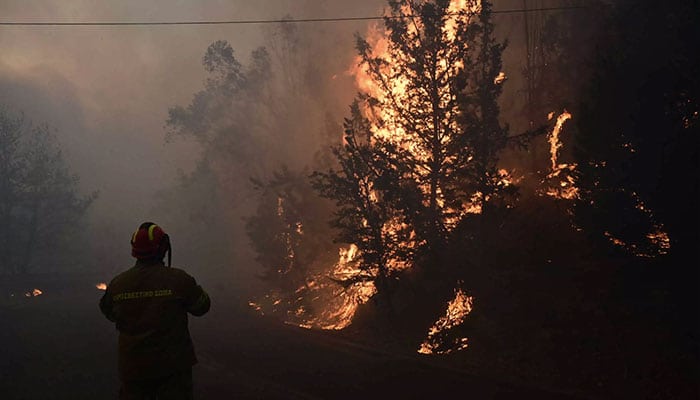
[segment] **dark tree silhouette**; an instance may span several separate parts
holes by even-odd
[[[248,176],[263,171],[270,152],[275,143],[269,133],[260,133],[272,129],[268,126],[269,116],[275,113],[274,104],[261,101],[272,95],[270,84],[272,72],[268,53],[263,47],[252,51],[250,64],[245,67],[238,61],[231,46],[225,41],[217,41],[210,45],[203,58],[203,64],[208,74],[204,89],[194,95],[191,103],[187,107],[177,106],[170,108],[167,123],[168,139],[172,140],[179,136],[193,138],[202,145],[203,152],[202,159],[206,159],[218,177],[224,180],[231,180],[235,183],[246,182]]]
[[[309,168],[327,168],[331,161],[329,146],[339,141],[343,129],[332,121],[333,102],[327,96],[327,82],[320,81],[321,72],[331,80],[331,75],[321,70],[331,62],[314,56],[320,46],[310,42],[314,28],[289,23],[277,25],[264,31],[265,46],[253,51],[247,63],[241,62],[228,42],[222,40],[211,43],[202,59],[207,75],[203,89],[196,93],[189,105],[171,107],[168,120],[169,140],[181,137],[198,141],[202,150],[197,169],[182,176],[178,186],[163,196],[164,202],[189,214],[199,213],[208,218],[190,218],[207,223],[189,231],[193,233],[213,229],[225,234],[230,243],[222,253],[218,244],[204,243],[201,247],[214,254],[224,253],[221,262],[232,256],[246,255],[252,247],[251,262],[257,261],[261,268],[262,286],[292,301],[275,308],[283,314],[298,310],[296,290],[312,278],[306,274],[317,273],[321,264],[330,269],[338,259],[338,247],[333,242],[326,221],[329,215],[327,201],[320,198],[311,188],[307,177]],[[199,195],[202,191],[212,194],[211,198]],[[251,297],[264,297],[255,292]]]
[[[695,71],[699,64],[696,29],[698,18],[697,4],[690,1],[674,3],[623,3],[610,23],[611,28],[601,42],[595,66],[595,73],[582,98],[576,125],[580,133],[577,137],[578,182],[582,195],[576,205],[578,223],[593,235],[615,247],[616,243],[637,254],[655,255],[673,252],[686,256],[692,254],[697,243],[698,146],[698,111],[700,107],[700,82]],[[659,233],[668,231],[669,243],[664,243]]]
[[[372,280],[380,291],[388,290],[393,271],[389,268],[390,264],[404,264],[412,261],[415,240],[412,236],[412,226],[409,221],[416,218],[409,218],[404,211],[408,204],[420,202],[422,196],[416,185],[401,178],[409,173],[405,164],[398,161],[396,157],[401,151],[384,139],[372,137],[370,121],[362,115],[357,100],[351,107],[351,117],[345,120],[345,144],[332,149],[339,165],[339,170],[331,170],[327,173],[315,172],[312,176],[314,187],[322,196],[334,200],[338,208],[330,224],[339,231],[338,242],[355,244],[360,250],[360,269],[366,273],[352,279]]]
[[[255,180],[254,185],[261,193],[256,213],[246,218],[246,230],[257,259],[263,269],[261,276],[273,288],[284,296],[293,296],[292,303],[298,296],[294,291],[308,284],[308,280],[313,276],[324,272],[337,261],[337,249],[328,238],[329,229],[325,221],[329,213],[327,204],[321,201],[311,187],[306,173],[294,173],[285,167],[274,173],[268,181]]]
[[[51,254],[55,257],[84,224],[83,218],[88,208],[97,197],[97,193],[82,197],[78,192],[78,176],[70,173],[55,137],[46,125],[34,126],[22,115],[17,117],[4,108],[0,108],[0,196],[0,273],[23,274],[30,272],[38,260]]]
[[[599,42],[600,33],[605,31],[606,19],[610,12],[611,5],[601,0],[573,0],[568,5],[580,7],[572,10],[546,11],[532,11],[524,13],[523,17],[526,34],[527,58],[523,73],[525,80],[523,114],[532,127],[544,124],[550,112],[559,113],[566,110],[578,117],[577,101],[579,88],[586,83],[591,75],[593,51]],[[548,170],[549,159],[548,144],[545,137],[536,137],[530,142],[528,148],[531,155],[530,167],[534,173]],[[562,157],[567,162],[572,162],[568,145]],[[535,178],[540,180],[544,177],[536,173]],[[534,3],[541,5],[542,1]]]
[[[351,116],[345,122],[345,144],[334,149],[341,169],[315,174],[315,184],[322,195],[337,201],[339,208],[334,221],[343,241],[358,244],[365,269],[375,271],[380,284],[388,276],[393,264],[413,265],[419,254],[432,254],[433,259],[422,266],[440,265],[435,258],[445,246],[451,231],[473,211],[498,202],[508,190],[496,165],[499,153],[508,143],[508,130],[499,123],[497,99],[501,91],[499,76],[504,45],[494,41],[490,2],[468,2],[463,9],[452,9],[450,1],[418,2],[389,1],[390,14],[385,20],[387,31],[386,52],[379,53],[362,36],[357,39],[360,65],[375,90],[360,94],[351,108]],[[416,16],[411,18],[400,17],[407,14]]]

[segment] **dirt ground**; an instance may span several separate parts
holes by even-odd
[[[572,397],[507,383],[507,379],[496,380],[480,377],[447,367],[432,359],[421,355],[395,355],[344,339],[332,332],[311,331],[279,323],[254,314],[243,299],[214,291],[212,311],[203,317],[190,319],[190,328],[199,360],[194,369],[195,391],[197,399],[309,399],[402,398],[422,399],[447,397],[483,399],[515,398],[566,399]],[[70,278],[37,277],[20,282],[4,279],[0,285],[0,342],[3,354],[0,358],[0,398],[5,400],[41,399],[115,399],[119,384],[116,375],[116,332],[113,325],[100,315],[97,304],[102,292],[94,287],[100,278],[82,276]],[[23,293],[35,287],[44,293],[35,297],[26,297]]]

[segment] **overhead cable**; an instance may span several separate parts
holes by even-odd
[[[416,18],[419,16],[411,15],[398,15],[394,16],[371,16],[349,17],[312,18],[290,19],[264,19],[242,20],[213,20],[191,21],[103,21],[99,22],[95,21],[90,22],[72,21],[0,21],[0,26],[142,26],[177,25],[232,25],[255,24],[273,24],[296,23],[331,22],[364,21],[390,19]],[[522,9],[496,10],[491,11],[492,14],[505,14],[544,11],[570,10],[588,8],[584,6],[569,6],[567,7],[553,7]],[[457,13],[452,13],[451,15],[457,15]]]

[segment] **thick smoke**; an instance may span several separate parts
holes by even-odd
[[[166,123],[169,107],[190,105],[194,94],[203,89],[207,75],[201,60],[208,46],[218,40],[227,40],[241,64],[248,65],[252,50],[263,45],[269,52],[275,74],[279,77],[291,72],[288,80],[278,79],[274,83],[288,85],[277,89],[289,96],[304,96],[293,109],[287,109],[286,117],[271,124],[276,130],[287,129],[289,139],[265,150],[265,172],[286,165],[298,172],[309,166],[324,140],[337,129],[337,140],[343,135],[340,126],[356,89],[348,72],[355,59],[354,33],[365,34],[369,25],[380,21],[361,21],[282,25],[244,25],[140,27],[1,27],[0,86],[3,104],[24,113],[35,123],[46,123],[57,130],[57,136],[72,170],[79,175],[84,192],[98,191],[100,196],[91,209],[89,226],[95,269],[114,273],[130,264],[127,239],[131,231],[143,220],[160,221],[171,232],[177,253],[175,260],[207,265],[206,254],[194,252],[188,258],[189,248],[206,249],[208,231],[189,231],[193,216],[180,208],[164,207],[163,196],[177,196],[178,177],[192,175],[203,156],[203,147],[193,139],[180,137],[166,143]],[[358,2],[304,1],[265,1],[264,6],[251,2],[222,3],[211,1],[173,5],[165,0],[152,2],[131,1],[100,4],[88,1],[56,2],[3,2],[0,11],[7,21],[149,21],[352,17],[379,15],[386,4],[381,0],[365,0]],[[511,43],[506,52],[504,66],[509,79],[503,99],[505,119],[516,120],[522,95],[518,90],[522,66],[521,43]],[[248,283],[258,271],[244,250],[248,242],[240,224],[218,243],[234,242],[237,250],[228,254],[235,259],[220,268],[234,270],[236,277]],[[222,183],[225,206],[231,211],[250,188],[243,186],[249,176],[242,176],[236,184]],[[497,21],[502,38],[507,39],[519,28],[517,16],[502,15]],[[283,37],[288,30],[295,30],[297,41],[293,49],[288,49]],[[518,5],[504,1],[495,3],[495,8],[513,8]]]
[[[160,221],[171,233],[180,262],[187,260],[188,249],[200,244],[178,239],[187,237],[188,219],[160,206],[159,194],[177,185],[177,176],[191,174],[201,156],[201,146],[192,140],[180,139],[166,144],[164,127],[170,107],[188,104],[193,94],[202,89],[206,75],[201,60],[208,46],[217,40],[228,40],[243,64],[247,63],[252,50],[259,46],[274,47],[274,25],[240,25],[149,27],[4,27],[0,39],[3,50],[0,60],[0,90],[4,106],[21,113],[35,123],[45,123],[54,128],[71,170],[80,176],[80,187],[86,194],[96,190],[101,195],[91,207],[88,230],[93,254],[86,267],[109,274],[126,268],[132,262],[128,252],[128,236],[142,220]],[[236,20],[375,15],[383,5],[380,0],[351,3],[279,1],[260,4],[242,1],[237,3],[199,2],[173,7],[170,1],[143,2],[133,1],[99,4],[87,1],[59,2],[3,2],[0,11],[6,21],[155,21],[231,19]],[[286,123],[291,131],[321,124],[328,118],[341,119],[352,93],[350,85],[340,89],[323,86],[336,75],[337,82],[350,79],[343,74],[354,54],[352,33],[365,31],[366,22],[354,23],[324,23],[314,27],[298,25],[305,33],[292,59],[311,58],[322,73],[314,80],[319,86],[305,89],[337,102],[332,108],[336,114],[329,117],[317,109],[297,110]],[[279,159],[298,168],[311,156],[303,150],[317,150],[313,142],[320,132],[314,131],[306,138],[283,150],[295,156],[280,155]],[[246,262],[231,263],[237,268],[249,270],[242,275],[252,276],[256,267]],[[206,259],[199,259],[198,264],[208,264]],[[283,69],[289,67],[277,64],[274,68]],[[245,238],[237,238],[237,243],[245,243]],[[339,90],[332,97],[328,90]]]

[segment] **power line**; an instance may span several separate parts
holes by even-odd
[[[391,19],[414,18],[418,16],[412,15],[400,15],[398,16],[375,16],[353,17],[312,18],[294,19],[268,19],[246,20],[215,20],[193,21],[152,21],[136,22],[116,21],[94,22],[25,22],[0,21],[0,26],[112,26],[148,26],[171,25],[227,25],[260,24],[301,23],[361,21]],[[584,6],[569,6],[567,7],[554,7],[523,9],[495,10],[491,12],[494,14],[504,14],[543,11],[570,10],[588,8]]]

